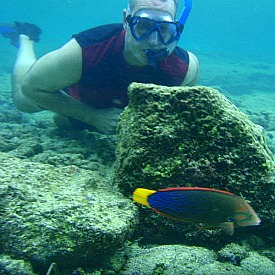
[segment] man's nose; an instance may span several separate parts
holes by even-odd
[[[158,45],[160,43],[160,39],[159,34],[157,30],[154,31],[150,34],[148,38],[148,42],[152,45]]]

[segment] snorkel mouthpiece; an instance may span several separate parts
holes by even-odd
[[[156,67],[159,62],[164,58],[168,56],[169,52],[170,51],[166,48],[159,50],[150,49],[146,50],[145,49],[145,54],[147,57],[148,61],[148,65],[154,67]]]

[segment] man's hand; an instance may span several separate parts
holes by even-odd
[[[117,125],[119,120],[119,117],[123,110],[118,108],[112,107],[114,108],[110,108],[98,109],[94,110],[93,118],[93,122],[92,125],[96,127],[99,131],[105,134],[115,134]]]

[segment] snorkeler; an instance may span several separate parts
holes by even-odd
[[[91,125],[104,133],[114,133],[119,115],[123,109],[128,104],[127,87],[132,82],[152,83],[160,85],[173,86],[191,86],[195,84],[198,76],[199,66],[195,55],[176,46],[179,40],[192,5],[192,0],[185,0],[185,6],[179,21],[175,19],[178,6],[177,0],[130,0],[127,9],[123,9],[123,24],[109,24],[90,29],[75,35],[69,42],[59,49],[49,53],[36,60],[34,52],[34,43],[39,40],[40,29],[34,25],[26,23],[16,23],[13,27],[0,23],[0,31],[4,37],[11,38],[11,43],[18,47],[18,53],[13,72],[13,97],[15,106],[21,111],[30,112],[36,112],[47,109],[67,118],[72,122],[78,122]]]

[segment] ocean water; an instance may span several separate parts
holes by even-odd
[[[246,65],[256,63],[261,67],[264,63],[268,65],[275,63],[275,26],[274,22],[275,4],[274,0],[265,0],[261,1],[255,0],[226,0],[222,1],[216,0],[207,1],[201,0],[194,0],[193,8],[180,41],[178,45],[198,55],[201,65],[201,75],[199,84],[220,86],[229,92],[234,94],[251,92],[249,86],[238,88],[229,87],[230,77],[226,76],[212,81],[213,76],[220,70],[220,76],[226,74],[226,66],[230,74],[231,69],[240,68],[246,72],[241,71],[237,78],[241,80],[240,74],[250,73],[251,68]],[[0,22],[26,21],[38,24],[43,31],[40,42],[36,47],[38,56],[59,47],[70,39],[73,34],[94,26],[115,22],[121,22],[123,8],[127,6],[127,1],[112,1],[104,0],[100,1],[78,0],[51,0],[45,1],[39,0],[35,1],[17,0],[4,1],[0,0],[1,5],[0,16]],[[0,54],[2,51],[2,70],[10,71],[15,57],[16,51],[8,44],[7,40],[0,36]],[[270,84],[275,74],[273,66],[268,71],[260,72],[257,78],[259,83],[267,79]],[[272,91],[271,87],[265,90]],[[248,83],[247,78],[243,82]]]
[[[178,45],[196,54],[200,63],[200,76],[198,84],[217,88],[227,96],[242,110],[247,113],[252,121],[264,127],[267,135],[267,143],[275,156],[275,87],[275,0],[270,0],[194,0],[193,8]],[[53,165],[68,175],[75,175],[74,185],[77,186],[78,179],[75,171],[82,176],[78,169],[84,169],[98,172],[102,177],[102,187],[106,182],[106,176],[113,166],[109,163],[114,160],[113,140],[86,132],[76,133],[59,133],[52,121],[52,115],[46,112],[28,115],[16,111],[12,103],[10,76],[16,55],[16,49],[9,44],[8,40],[0,36],[0,157],[8,168],[10,155],[36,163]],[[69,40],[74,34],[94,26],[122,21],[122,11],[127,5],[127,0],[117,0],[113,1],[103,0],[37,0],[33,1],[23,0],[0,0],[0,23],[10,23],[14,21],[36,23],[43,31],[40,42],[35,46],[38,57],[61,46]],[[21,177],[20,161],[16,161],[16,166],[11,169],[4,168]],[[0,253],[0,275],[3,270],[2,247]],[[38,179],[43,178],[45,171],[43,165]],[[211,251],[207,251],[211,263],[214,259]],[[245,237],[245,230],[243,235],[236,234],[236,240]],[[193,251],[189,247],[187,255],[195,255]],[[32,182],[34,171],[26,181]],[[262,249],[260,241],[256,238],[255,243]],[[24,162],[25,167],[37,166]],[[267,235],[273,242],[272,234],[267,231]],[[8,172],[0,170],[4,177]],[[203,259],[204,251],[202,253],[198,258]],[[191,257],[190,263],[197,262]],[[275,273],[254,273],[258,274],[275,274]],[[6,241],[0,238],[0,243]],[[173,251],[179,248],[171,247]],[[94,181],[88,178],[87,182]],[[275,270],[274,264],[271,272]],[[3,151],[7,156],[2,156]],[[47,262],[48,267],[52,262]]]
[[[274,24],[275,4],[273,0],[226,0],[222,1],[216,0],[207,1],[201,0],[194,0],[193,7],[190,17],[187,22],[185,30],[180,44],[194,51],[198,54],[210,53],[217,53],[239,59],[251,59],[275,62],[275,53],[274,49],[275,41],[275,28]],[[68,40],[72,34],[90,27],[106,23],[120,22],[122,17],[122,10],[127,4],[127,0],[119,1],[113,1],[103,0],[99,1],[81,0],[51,0],[45,1],[39,0],[35,1],[17,0],[5,1],[1,0],[0,22],[11,22],[15,20],[31,22],[38,24],[43,29],[42,43],[50,44],[55,47]],[[0,39],[0,48],[6,47],[6,42]]]

